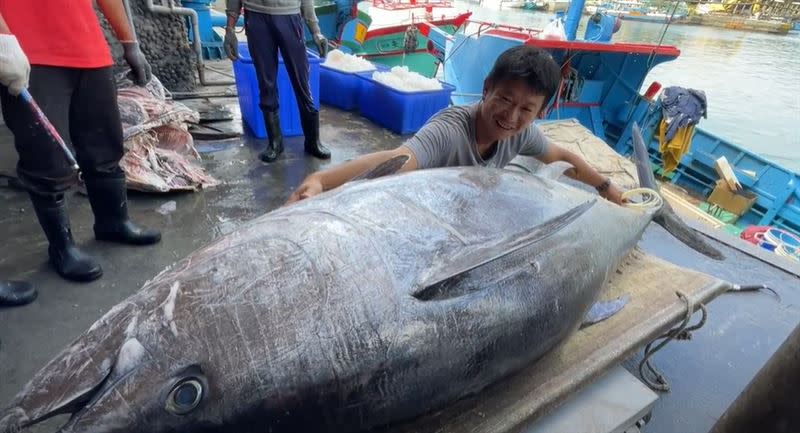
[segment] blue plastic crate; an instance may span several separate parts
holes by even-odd
[[[336,107],[345,110],[356,110],[359,105],[360,94],[365,83],[355,72],[344,72],[320,64],[320,99],[322,103]],[[374,65],[378,71],[388,70],[388,67],[381,65]],[[375,71],[365,71],[365,73]]]
[[[437,112],[449,106],[451,93],[455,90],[455,86],[442,82],[442,90],[415,92],[403,92],[387,86],[372,79],[372,72],[365,72],[356,74],[365,82],[359,100],[360,114],[364,117],[387,129],[399,134],[409,134],[417,131]]]
[[[321,102],[344,110],[353,110],[357,108],[360,91],[363,81],[354,73],[344,72],[322,65],[320,67],[320,85],[321,89],[320,98]]]
[[[233,61],[233,66],[240,108],[243,120],[256,138],[266,138],[266,130],[262,112],[259,106],[260,95],[255,68],[246,42],[239,42],[239,60]],[[279,54],[279,65],[277,77],[277,81],[279,104],[279,112],[282,133],[286,136],[297,136],[303,134],[296,98],[281,56]],[[313,52],[307,50],[309,65],[309,79],[312,96],[316,108],[319,109],[320,67],[320,58]]]

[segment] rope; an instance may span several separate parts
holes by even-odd
[[[464,37],[458,45],[454,46],[451,50],[450,55],[446,56],[443,61],[442,64],[446,63],[461,47],[465,45],[468,39],[475,35],[479,35],[482,30],[483,24],[480,25],[477,30],[469,34],[466,33],[466,23],[463,31]]]
[[[794,248],[783,244],[777,246],[774,251],[777,255],[785,257],[792,259],[796,261],[800,261],[800,249]]]
[[[698,330],[707,322],[707,311],[705,307],[701,302],[698,306],[702,313],[702,317],[696,325],[688,326],[689,321],[694,312],[694,304],[688,297],[679,291],[676,291],[677,296],[686,303],[686,315],[680,325],[670,330],[661,336],[650,342],[644,349],[644,356],[638,367],[640,376],[643,382],[654,391],[669,392],[670,388],[669,384],[664,376],[659,371],[654,368],[650,362],[651,357],[673,339],[680,340],[687,340],[691,339],[691,332]],[[772,292],[780,301],[780,297],[776,291],[765,285],[748,285],[746,286],[734,285],[728,291],[741,292],[747,292],[765,290]],[[664,340],[652,348],[653,344],[660,339]]]
[[[633,208],[642,210],[659,209],[663,206],[663,199],[657,191],[647,188],[635,188],[622,193],[622,197],[625,207]],[[631,199],[636,196],[641,197],[641,201],[635,201]]]
[[[800,237],[797,236],[785,230],[778,228],[770,228],[764,232],[766,239],[776,245],[785,244],[793,248],[800,247]]]
[[[638,367],[640,376],[643,382],[654,391],[669,392],[670,388],[669,384],[664,376],[650,364],[650,358],[667,344],[674,339],[681,340],[687,340],[691,339],[691,332],[701,328],[705,323],[707,319],[707,311],[703,303],[697,304],[703,315],[697,325],[687,326],[694,311],[694,304],[686,295],[677,290],[676,295],[686,303],[686,314],[681,324],[674,328],[647,344],[644,350],[644,356]],[[659,339],[665,339],[654,347],[651,346]]]
[[[654,58],[657,49],[661,46],[666,33],[674,18],[675,13],[680,3],[681,2],[676,0],[668,22],[665,25],[656,48],[652,51],[648,59],[647,65],[648,69],[652,66],[652,62]]]
[[[797,236],[780,228],[771,228],[762,234],[759,244],[760,245],[764,243],[772,246],[775,254],[796,260],[800,260],[800,237]]]
[[[727,292],[749,292],[760,291],[762,290],[771,292],[777,299],[780,303],[781,299],[779,294],[773,289],[763,284],[756,285],[747,285],[743,286],[739,285],[733,285]]]
[[[646,69],[649,71],[655,58],[656,52],[662,45],[666,33],[674,18],[674,16],[681,1],[676,0],[668,21],[665,25],[658,42],[655,48],[653,49],[648,57]],[[626,118],[626,123],[630,121],[634,110],[637,104],[629,104],[628,111]],[[638,90],[644,83],[647,77],[644,75],[633,93],[638,96],[639,95]],[[624,84],[625,80],[619,81]],[[604,92],[603,99],[606,95]],[[610,90],[612,87],[609,87],[609,92]]]

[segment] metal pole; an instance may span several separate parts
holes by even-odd
[[[567,40],[572,41],[576,39],[577,28],[579,24],[584,6],[586,0],[573,0],[570,4],[566,17],[565,23],[564,24]]]

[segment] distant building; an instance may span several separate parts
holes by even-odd
[[[700,1],[687,1],[689,11],[691,15],[698,14],[718,13],[745,16],[751,16],[762,19],[773,18],[779,18],[795,20],[800,19],[800,0],[704,0]]]

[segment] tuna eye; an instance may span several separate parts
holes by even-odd
[[[197,407],[202,398],[203,392],[202,384],[197,379],[187,379],[176,384],[168,395],[166,403],[166,410],[172,413],[180,415],[188,413]]]

